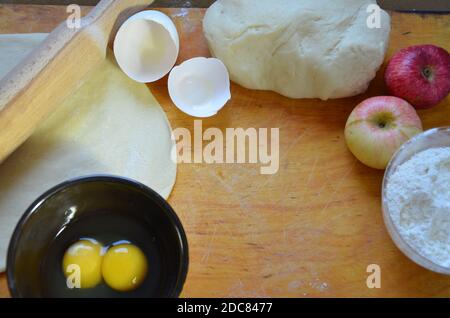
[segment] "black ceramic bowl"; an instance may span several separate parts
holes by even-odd
[[[37,199],[26,211],[16,227],[9,246],[7,262],[7,276],[9,289],[13,297],[72,297],[63,290],[61,293],[53,291],[49,292],[49,282],[43,272],[49,270],[44,263],[50,251],[62,256],[67,246],[54,247],[56,242],[62,237],[68,242],[73,242],[83,237],[95,237],[97,231],[109,231],[118,235],[132,235],[131,239],[124,237],[132,242],[145,245],[151,242],[150,251],[143,250],[149,257],[149,277],[135,293],[105,293],[93,294],[88,290],[83,294],[79,294],[75,297],[165,297],[176,297],[180,294],[185,281],[188,269],[188,248],[186,236],[179,219],[168,203],[153,190],[135,181],[119,177],[102,175],[85,177],[68,181],[54,187]],[[52,265],[56,276],[63,275],[61,265],[56,262]],[[129,220],[141,228],[135,231],[125,226]],[[84,227],[76,227],[77,222],[86,222]],[[102,215],[101,222],[96,221],[97,215]],[[82,233],[73,233],[73,228]]]

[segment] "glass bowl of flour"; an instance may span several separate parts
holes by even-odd
[[[401,251],[412,260],[423,267],[439,273],[450,275],[450,127],[443,127],[429,130],[417,135],[401,146],[390,162],[385,172],[382,189],[383,218],[389,233],[394,242]]]

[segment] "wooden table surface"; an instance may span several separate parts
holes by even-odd
[[[326,101],[288,99],[274,93],[248,90],[233,84],[231,101],[219,114],[203,121],[203,127],[280,128],[280,171],[274,175],[260,175],[259,165],[243,164],[214,165],[200,164],[180,164],[177,182],[169,201],[181,218],[187,233],[190,246],[190,265],[188,278],[182,296],[189,297],[267,296],[282,297],[368,297],[381,296],[385,297],[450,296],[450,277],[437,274],[421,268],[408,259],[395,247],[386,230],[382,218],[380,200],[383,172],[371,169],[359,163],[346,148],[343,131],[347,117],[357,103],[368,97],[385,94],[381,69],[366,94],[351,98]],[[387,59],[400,48],[415,44],[432,43],[450,50],[450,15],[419,15],[392,13],[392,34]],[[66,18],[65,7],[20,5],[0,5],[0,33],[48,32]],[[162,9],[175,20],[181,37],[181,49],[179,62],[191,57],[210,55],[200,27],[204,9]],[[182,127],[193,129],[193,118],[183,114],[175,108],[168,97],[166,78],[149,86],[167,114],[173,128]],[[435,108],[419,112],[425,128],[450,125],[450,97]],[[366,269],[369,264],[378,264],[381,268],[381,289],[369,289],[366,285]],[[0,274],[0,296],[8,296],[5,276]]]

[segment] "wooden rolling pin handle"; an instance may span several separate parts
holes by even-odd
[[[101,61],[105,58],[108,44],[113,37],[112,31],[130,15],[144,8],[154,1],[151,0],[102,0],[88,15],[81,19],[81,28],[69,28],[65,21],[60,25],[32,52],[18,65],[0,81],[0,163],[29,137],[41,122],[45,120],[67,96],[77,88],[81,79]]]

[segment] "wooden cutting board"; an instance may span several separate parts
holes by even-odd
[[[187,232],[190,245],[190,266],[188,278],[182,296],[191,297],[208,296],[213,297],[242,296],[311,297],[344,296],[365,297],[380,296],[387,297],[450,296],[450,277],[432,273],[414,264],[396,248],[388,235],[382,220],[380,191],[383,173],[363,166],[350,154],[345,145],[343,130],[347,117],[357,103],[368,97],[385,94],[381,69],[366,94],[351,98],[327,101],[288,99],[274,93],[248,90],[232,84],[232,101],[216,116],[203,121],[203,128],[216,127],[223,129],[227,127],[280,127],[280,169],[277,175],[259,175],[259,165],[226,165],[180,164],[177,182],[169,201],[180,216]],[[450,15],[418,15],[392,12],[392,34],[387,59],[400,48],[415,44],[432,43],[450,50]],[[0,33],[48,32],[66,17],[65,7],[20,5],[0,5]],[[179,62],[191,57],[209,55],[201,26],[204,9],[164,9],[175,21],[181,37],[181,49]],[[167,113],[173,128],[182,127],[193,129],[193,119],[177,110],[170,101],[167,91],[167,78],[148,86]],[[419,112],[425,128],[450,125],[450,97],[433,109]],[[366,269],[369,264],[380,264],[382,284],[380,289],[369,289],[366,285]],[[5,276],[0,274],[0,296],[8,296]]]

